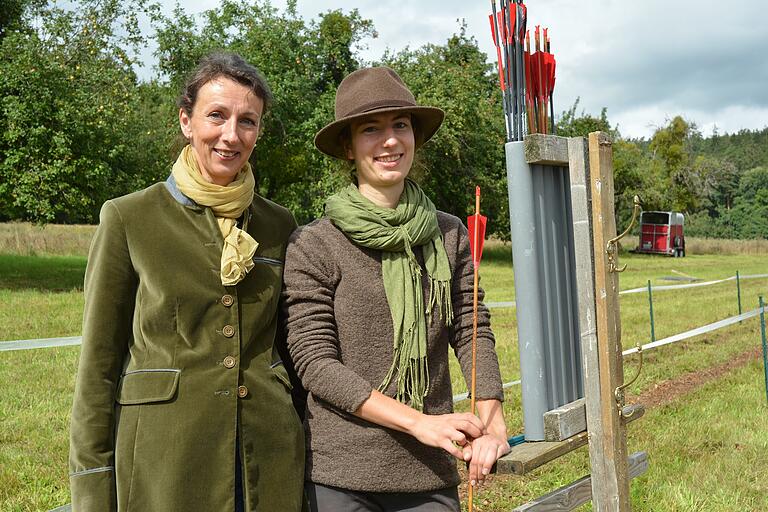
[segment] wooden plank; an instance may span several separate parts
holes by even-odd
[[[619,298],[618,273],[609,271],[609,260],[606,248],[608,241],[616,235],[612,154],[612,143],[607,134],[600,132],[589,133],[589,163],[592,206],[593,246],[595,266],[595,296],[598,364],[599,368],[599,420],[602,430],[599,439],[602,462],[598,461],[592,468],[593,480],[593,498],[595,509],[604,512],[624,512],[630,510],[627,464],[626,423],[620,418],[613,391],[623,383],[623,374]],[[591,410],[588,421],[598,419]]]
[[[569,164],[574,235],[576,276],[578,299],[581,354],[583,374],[583,385],[585,401],[585,416],[589,437],[590,471],[597,477],[591,484],[598,486],[606,472],[602,440],[604,428],[602,421],[600,397],[600,381],[595,302],[595,280],[593,246],[592,203],[588,145],[586,139],[582,137],[568,138]],[[603,494],[595,491],[596,500],[598,504],[604,499]]]
[[[545,440],[551,442],[564,440],[586,430],[585,399],[580,399],[548,412],[544,414],[544,422]]]
[[[525,137],[524,142],[524,150],[527,163],[534,165],[568,166],[568,155],[567,138],[552,135],[532,134]]]
[[[512,447],[509,453],[497,461],[497,473],[523,475],[553,460],[587,444],[588,432],[584,431],[568,439],[558,442],[527,442]],[[643,417],[644,409],[639,403],[624,407],[624,414],[627,423]]]
[[[587,440],[587,432],[583,432],[568,439],[558,442],[528,442],[512,447],[509,453],[497,461],[497,473],[502,474],[511,474],[523,475],[541,466],[586,444]]]
[[[622,418],[625,423],[637,420],[643,416],[645,412],[645,408],[641,403],[636,403],[625,406],[622,411]]]
[[[592,496],[591,487],[591,477],[588,475],[576,481],[528,503],[515,508],[512,512],[569,512],[590,501]],[[645,474],[648,468],[647,452],[636,452],[629,457],[628,464],[629,479]]]

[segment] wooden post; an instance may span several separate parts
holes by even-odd
[[[590,425],[590,436],[595,426],[601,437],[589,443],[592,466],[592,494],[595,511],[603,512],[624,512],[630,510],[626,436],[626,425],[620,416],[614,392],[623,382],[623,374],[618,277],[618,273],[610,271],[607,248],[608,241],[617,235],[614,214],[614,189],[612,159],[612,143],[607,134],[600,132],[589,133],[589,164],[591,188],[596,312],[597,348],[599,367],[599,417],[588,417],[588,423],[598,421],[599,425]],[[602,461],[594,460],[598,453]]]

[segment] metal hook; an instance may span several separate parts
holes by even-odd
[[[628,414],[624,414],[625,398],[625,389],[633,384],[641,374],[643,366],[643,351],[641,343],[639,341],[636,347],[639,358],[639,366],[636,374],[630,381],[616,388],[614,392],[615,399],[617,403],[619,417],[628,418],[634,414],[634,410]]]
[[[606,251],[608,258],[609,273],[619,273],[625,271],[627,267],[626,263],[623,267],[618,268],[617,264],[618,242],[628,234],[634,226],[636,222],[638,214],[641,210],[641,204],[639,196],[635,195],[633,198],[633,208],[632,217],[629,225],[626,230],[616,237],[609,240],[606,246]]]

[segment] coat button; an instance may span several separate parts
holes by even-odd
[[[234,303],[234,299],[232,295],[227,294],[222,296],[221,301],[222,305],[226,306],[224,307],[229,307],[233,305]]]
[[[248,395],[248,391],[249,392],[247,387],[243,385],[242,385],[238,387],[237,392],[239,398],[244,398]]]
[[[230,356],[226,356],[223,361],[223,365],[227,368],[232,368],[236,365],[236,361],[234,357]]]
[[[230,338],[234,336],[235,332],[235,330],[233,326],[229,325],[225,325],[222,330],[222,333],[225,337]]]

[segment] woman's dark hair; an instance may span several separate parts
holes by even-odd
[[[248,88],[263,101],[263,114],[265,114],[273,99],[272,94],[265,79],[259,70],[247,62],[238,54],[227,52],[216,52],[208,55],[201,60],[197,67],[192,73],[183,87],[180,95],[177,100],[177,106],[183,109],[190,117],[200,88],[207,83],[217,78],[222,77],[228,78]]]

